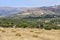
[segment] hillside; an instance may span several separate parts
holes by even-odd
[[[33,7],[35,8],[31,7],[30,8],[28,7],[29,8],[25,7],[0,7],[0,16],[5,16],[13,14],[20,13],[23,15],[29,15],[33,13],[34,15],[38,15],[47,14],[53,14],[60,15],[60,5],[56,5],[54,6],[50,6],[38,7]]]
[[[19,9],[15,7],[16,8],[12,7],[0,7],[0,16],[7,16],[12,14],[16,14],[17,13],[22,11],[20,10]]]
[[[60,6],[49,6],[49,7],[34,7],[34,8],[26,8],[26,7],[20,7],[20,8],[16,8],[14,7],[13,9],[12,7],[8,7],[8,8],[6,7],[5,8],[0,8],[0,10],[7,10],[8,11],[8,10],[13,12],[12,10],[19,10],[19,12],[16,13],[12,13],[12,14],[11,13],[7,14],[7,13],[4,13],[6,15],[7,14],[7,16],[5,16],[3,15],[3,16],[2,15],[0,16],[0,26],[2,26],[2,27],[13,27],[15,25],[15,27],[19,27],[20,28],[22,27],[22,28],[26,28],[27,26],[28,28],[41,28],[41,29],[43,28],[48,30],[51,30],[51,29],[60,29],[60,11],[59,11],[60,9],[59,8]],[[16,11],[15,11],[16,12]],[[2,16],[2,17],[1,16]]]

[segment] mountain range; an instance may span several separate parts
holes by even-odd
[[[0,7],[0,16],[11,16],[11,15],[15,16],[19,16],[24,15],[24,16],[28,15],[39,16],[45,14],[51,14],[52,16],[52,14],[56,15],[60,15],[60,5],[56,5],[54,6],[50,6],[38,7]]]

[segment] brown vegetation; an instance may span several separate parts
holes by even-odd
[[[0,28],[0,40],[60,40],[60,30],[42,30],[38,29],[34,28],[36,29],[26,28]]]

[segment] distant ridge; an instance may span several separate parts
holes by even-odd
[[[38,7],[33,7],[35,8],[31,7],[33,8],[21,7],[0,7],[0,16],[6,16],[14,14],[19,13],[23,15],[30,15],[33,11],[33,14],[37,15],[46,14],[51,14],[60,15],[60,5],[56,5],[54,6],[50,6]]]

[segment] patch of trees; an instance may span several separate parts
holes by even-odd
[[[19,28],[40,28],[41,29],[51,30],[51,29],[60,29],[60,26],[57,26],[57,24],[59,24],[60,23],[60,18],[58,18],[56,19],[55,17],[53,20],[52,18],[49,18],[50,22],[45,23],[45,20],[49,20],[44,18],[44,19],[13,19],[13,18],[2,18],[2,19],[0,19],[0,27],[13,27],[15,25],[15,27],[19,27]],[[59,22],[59,23],[58,22]]]

